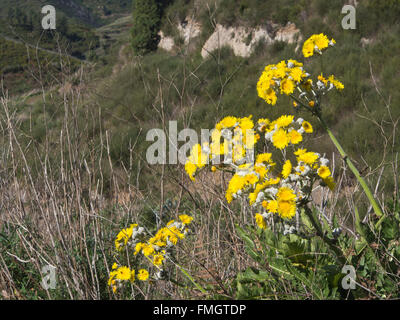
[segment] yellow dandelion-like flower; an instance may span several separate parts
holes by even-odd
[[[144,243],[137,243],[135,246],[134,256],[135,255],[137,255],[142,249],[145,245]]]
[[[294,66],[292,67],[302,67],[303,65],[304,64],[293,59],[289,59],[288,61],[288,65],[291,64]]]
[[[318,155],[316,153],[312,152],[307,152],[300,154],[297,158],[298,162],[303,162],[309,165],[310,165],[314,164],[317,159],[318,159]]]
[[[116,279],[124,281],[130,280],[131,278],[131,269],[130,271],[129,267],[123,266],[121,267],[119,267],[116,271]]]
[[[149,272],[148,271],[144,269],[140,269],[137,276],[138,280],[143,281],[144,281],[148,280],[149,276]]]
[[[131,237],[133,232],[133,228],[137,226],[132,224],[129,228],[124,229],[119,232],[116,238],[115,242],[115,246],[118,251],[121,251],[127,244]]]
[[[286,93],[284,94],[289,95],[293,93],[295,88],[295,84],[294,81],[286,78],[282,80],[280,86],[281,94]]]
[[[239,122],[239,126],[245,134],[246,130],[252,129],[254,127],[254,123],[252,119],[252,115],[248,116],[250,117],[245,117],[240,119]]]
[[[326,166],[321,166],[318,170],[317,172],[319,176],[323,179],[324,179],[328,178],[331,174],[330,169]]]
[[[191,223],[193,219],[194,218],[185,214],[181,214],[183,215],[179,215],[179,218],[184,225],[187,225]]]
[[[286,63],[283,59],[282,61],[275,65],[275,69],[273,69],[273,77],[280,79],[282,79],[286,77],[286,73],[287,67]]]
[[[280,216],[281,217],[285,219],[290,219],[294,217],[296,213],[296,205],[295,201],[286,201],[280,200],[282,201],[278,201],[278,213]]]
[[[311,133],[313,132],[313,128],[311,124],[307,121],[303,121],[302,126],[305,132],[307,133]]]
[[[153,264],[157,266],[159,266],[163,263],[164,259],[164,256],[161,254],[156,254],[155,256],[154,254],[153,260]]]
[[[275,200],[270,200],[272,201],[268,201],[267,207],[266,210],[268,210],[268,211],[273,213],[277,213],[278,207],[278,202]]]
[[[258,164],[266,162],[267,163],[271,163],[272,153],[264,153],[257,155],[256,162]]]
[[[261,214],[257,213],[255,216],[256,222],[259,228],[264,229],[266,229],[267,226],[264,218]]]
[[[314,44],[318,47],[319,50],[322,50],[327,48],[329,44],[329,40],[326,35],[325,36],[322,32],[321,34],[315,35],[314,36],[313,40]]]
[[[287,187],[283,187],[279,188],[277,195],[276,194],[278,201],[292,201],[296,199],[296,195],[292,189]]]
[[[301,82],[301,86],[304,90],[309,91],[311,90],[313,82],[312,79],[308,79],[302,83]]]
[[[279,129],[274,133],[272,137],[272,141],[274,146],[279,149],[283,149],[288,146],[289,140],[288,136],[285,130],[281,129]]]
[[[187,160],[185,164],[185,170],[186,172],[189,176],[192,181],[196,180],[195,179],[194,176],[195,172],[196,174],[197,166],[188,160]]]
[[[303,139],[302,135],[297,131],[295,130],[293,130],[288,133],[290,143],[294,145],[300,143]]]
[[[322,33],[320,34],[315,34],[313,35],[304,42],[302,50],[304,57],[308,57],[313,56],[316,50],[319,54],[323,50],[327,48],[330,44],[334,45],[336,43],[334,39],[329,40],[327,36]]]
[[[246,186],[247,182],[246,177],[245,177],[235,174],[231,179],[228,185],[228,188],[226,192],[226,198],[229,204],[233,199],[233,195],[235,195],[238,191],[243,189]]]
[[[279,126],[277,127],[283,128],[288,126],[293,122],[294,116],[292,115],[283,115],[277,119],[275,123]]]
[[[277,98],[276,94],[274,90],[270,88],[268,88],[260,97],[264,99],[268,104],[275,105],[277,100]]]
[[[292,169],[292,165],[290,161],[291,160],[286,160],[285,164],[283,166],[282,172],[282,176],[284,179],[288,178],[291,173]]]
[[[270,123],[270,120],[266,118],[262,118],[258,120],[257,123],[260,127],[265,129]],[[263,131],[265,130],[261,130],[259,131]]]
[[[318,80],[322,82],[322,84],[323,82],[326,87],[328,83],[328,80],[324,77],[322,73],[318,76]]]
[[[150,244],[144,244],[142,248],[142,252],[144,256],[148,256],[153,254],[155,251],[154,247]]]
[[[238,119],[236,117],[228,116],[224,118],[214,127],[218,130],[222,130],[224,128],[230,128],[234,126],[238,121]]]
[[[301,82],[301,81],[306,75],[304,71],[299,67],[295,67],[290,70],[289,74],[293,79],[293,80],[297,82]]]
[[[331,75],[330,77],[329,75],[328,81],[332,83],[335,87],[335,88],[339,90],[343,90],[344,88],[344,86],[339,80],[335,79],[333,75]]]
[[[314,43],[310,37],[309,39],[307,39],[303,45],[302,52],[305,58],[310,57],[314,54]]]
[[[331,176],[327,177],[328,178],[323,179],[324,183],[328,186],[329,189],[333,191],[335,189],[336,185],[332,176]]]
[[[190,179],[194,181],[195,180],[194,175],[196,174],[197,170],[203,168],[207,163],[209,156],[208,154],[204,153],[200,144],[195,144],[192,148],[190,156],[188,158],[185,163],[185,170],[188,175],[189,175]]]

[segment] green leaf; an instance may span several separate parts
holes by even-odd
[[[259,282],[265,281],[271,279],[271,274],[268,272],[264,270],[259,270],[255,268],[251,267],[248,267],[244,272],[240,273],[240,280],[249,281],[261,281]]]
[[[361,221],[357,207],[355,207],[355,222],[356,230],[361,236],[361,238],[365,239],[366,237],[366,227],[362,225]]]
[[[287,262],[286,265],[288,269],[296,279],[297,279],[302,283],[307,286],[310,290],[317,298],[318,299],[322,300],[324,298],[320,288],[314,284],[316,283],[314,282],[313,282],[309,279],[302,273],[290,264],[292,263]]]
[[[256,249],[256,246],[254,242],[250,237],[243,229],[238,226],[236,226],[239,235],[244,242],[245,244],[245,249],[246,251],[253,260],[261,264],[264,264],[264,259],[261,255]]]
[[[389,241],[394,239],[398,237],[399,231],[399,227],[397,223],[391,219],[387,218],[382,224],[382,234],[385,239]]]
[[[305,226],[306,226],[308,230],[313,231],[315,230],[312,224],[310,219],[305,212],[304,208],[302,208],[300,212],[301,221],[302,221]]]
[[[340,269],[338,265],[327,265],[323,266],[323,268],[325,271],[326,272],[329,285],[333,288],[337,288],[339,283],[339,282],[344,275],[342,274]]]
[[[365,239],[361,237],[360,239],[356,240],[355,245],[355,250],[357,255],[358,255],[365,249],[368,244],[368,243]]]
[[[253,241],[246,233],[241,227],[237,226],[236,225],[237,232],[238,230],[239,235],[245,243],[245,244],[249,246],[249,247],[254,249],[256,247]]]

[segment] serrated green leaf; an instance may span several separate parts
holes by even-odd
[[[358,255],[367,247],[368,243],[364,238],[359,238],[361,239],[356,240],[355,245],[355,250],[357,255]]]
[[[312,224],[310,219],[305,212],[304,208],[302,208],[300,212],[301,221],[302,221],[305,226],[306,226],[308,230],[313,231],[315,230]]]

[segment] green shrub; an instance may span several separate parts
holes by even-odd
[[[145,54],[152,51],[156,50],[159,41],[159,37],[158,33],[160,28],[161,20],[160,9],[155,0],[136,0],[134,3],[133,15],[132,40],[132,45],[134,50],[136,54],[141,55]]]

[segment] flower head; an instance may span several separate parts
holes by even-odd
[[[331,43],[332,46],[335,42],[335,40],[333,39],[329,40],[327,36],[322,33],[320,34],[315,34],[310,37],[304,42],[302,50],[304,57],[309,57],[313,56],[315,52],[322,54],[322,50],[323,50],[327,48]]]
[[[266,223],[264,218],[261,214],[257,213],[255,216],[256,222],[259,227],[259,228],[264,229],[266,229]]]
[[[138,280],[142,281],[146,281],[149,277],[149,273],[148,271],[144,269],[140,269],[138,272],[137,276]]]

